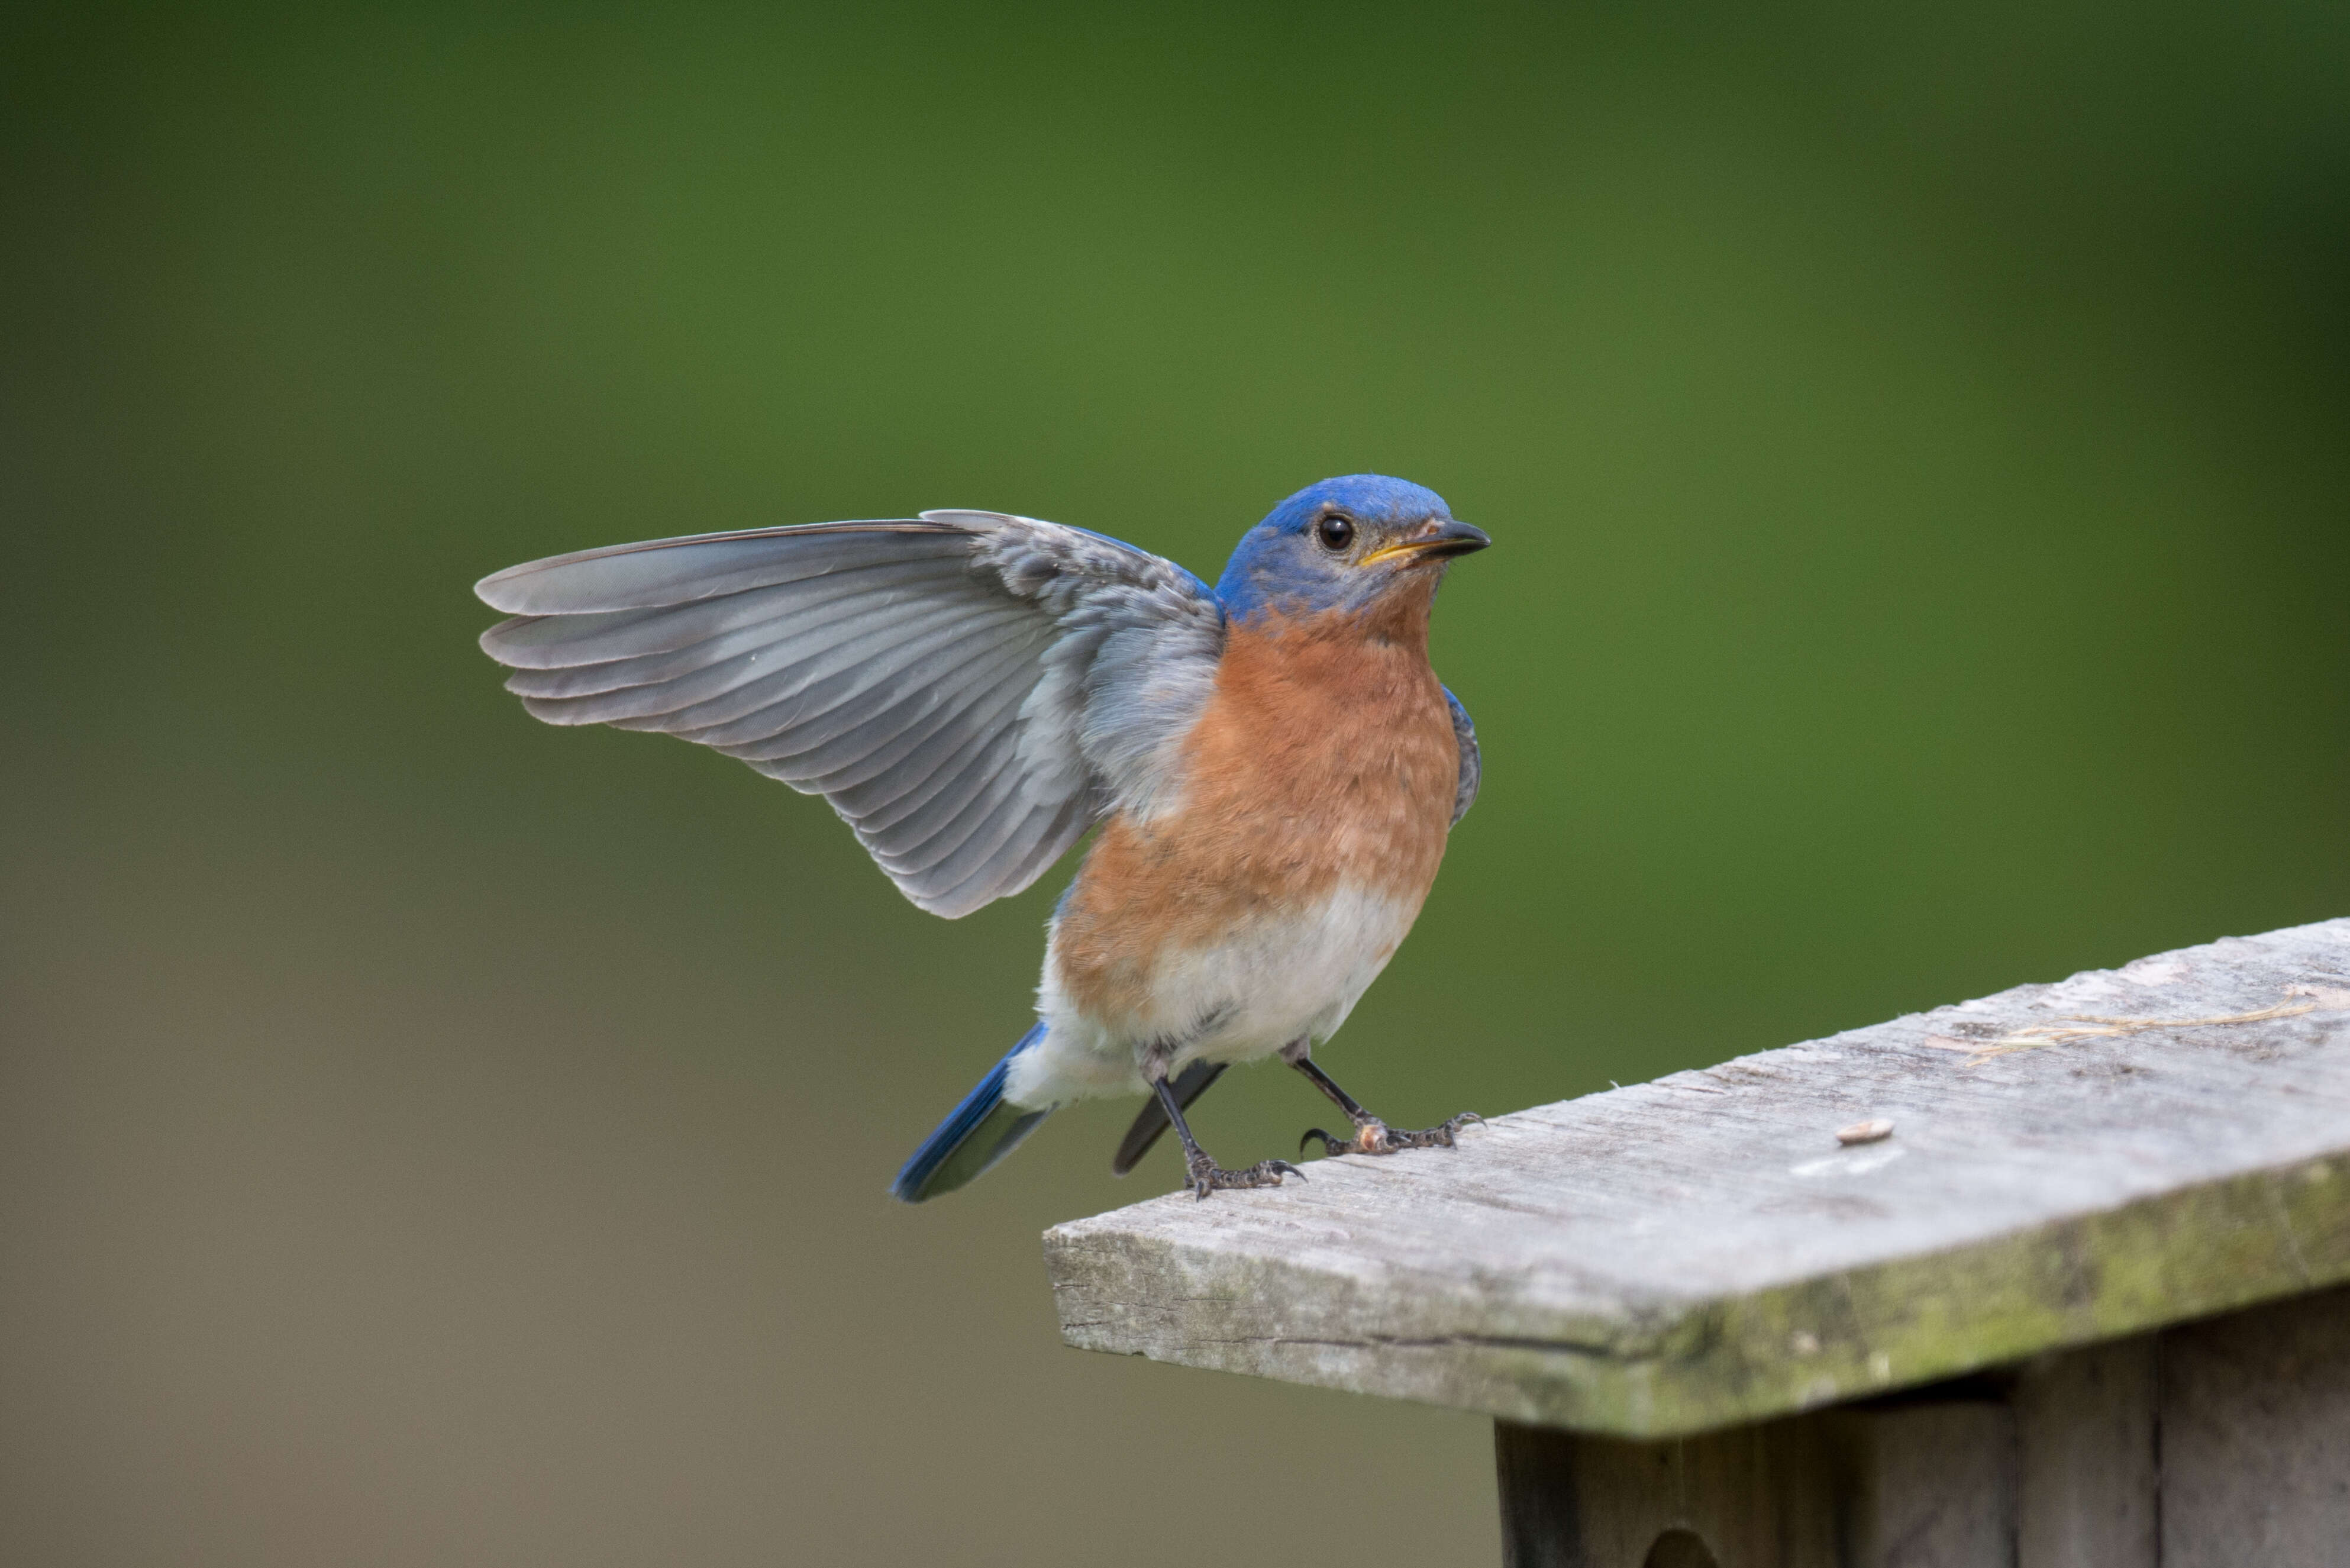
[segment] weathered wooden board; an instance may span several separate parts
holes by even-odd
[[[2350,1539],[2350,1285],[2040,1357],[1919,1389],[1688,1437],[1631,1440],[1496,1420],[1494,1428],[1505,1568],[2341,1568]]]
[[[2350,919],[2183,950],[1512,1116],[1464,1134],[1461,1149],[1316,1161],[1305,1185],[1153,1200],[1047,1231],[1045,1246],[1066,1340],[1078,1346],[1488,1411],[1515,1420],[1631,1437],[1673,1436],[1814,1407],[2350,1280]],[[2248,1023],[2147,1028],[1988,1054],[1980,1046],[2080,1014],[2190,1020],[2303,1008]],[[1874,1116],[1895,1121],[1889,1141],[1840,1148],[1835,1129]]]
[[[1500,1421],[1495,1428],[1505,1568],[1659,1568],[1665,1563],[1707,1568],[2105,1568],[2094,1559],[2018,1563],[2014,1413],[1998,1398],[1973,1397],[1885,1408],[1834,1410],[1679,1439],[1627,1443]]]
[[[2019,1568],[2156,1568],[2160,1562],[2160,1335],[2148,1334],[2039,1358],[2020,1371],[2009,1397],[2016,1414],[2020,1511],[2016,1560]]]
[[[2160,1535],[2164,1568],[2336,1568],[2350,1558],[2350,1294],[2339,1292],[2267,1306],[2165,1334],[2161,1339]]]

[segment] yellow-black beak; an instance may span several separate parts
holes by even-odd
[[[1377,550],[1363,559],[1363,566],[1389,561],[1399,566],[1429,560],[1443,559],[1472,553],[1490,546],[1491,537],[1476,526],[1449,519],[1431,524],[1413,536]]]

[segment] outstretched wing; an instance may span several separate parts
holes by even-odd
[[[1482,760],[1473,722],[1459,699],[1447,688],[1444,692],[1449,706],[1459,753],[1459,768],[1455,800],[1450,826],[1457,826],[1473,804],[1482,781]]]
[[[1027,887],[1113,804],[1144,811],[1170,773],[1173,749],[1210,694],[1223,640],[1223,613],[1210,589],[1180,566],[1112,539],[1034,519],[954,510],[908,520],[839,523],[655,541],[548,558],[500,571],[475,586],[484,602],[515,617],[483,634],[484,651],[515,671],[506,683],[542,721],[664,732],[714,747],[803,792],[824,794],[892,880],[919,907],[952,919]]]

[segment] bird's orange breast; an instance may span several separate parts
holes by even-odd
[[[1140,1019],[1151,1013],[1153,971],[1175,955],[1227,942],[1255,923],[1302,914],[1343,888],[1391,898],[1415,913],[1437,875],[1456,794],[1460,760],[1448,705],[1426,655],[1430,586],[1365,615],[1260,616],[1231,628],[1213,694],[1187,740],[1180,794],[1175,807],[1144,822],[1121,815],[1107,821],[1056,919],[1054,949],[1062,992],[1095,1019]]]

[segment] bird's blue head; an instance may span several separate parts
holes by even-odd
[[[1449,558],[1483,548],[1492,542],[1482,531],[1453,519],[1444,500],[1430,489],[1399,479],[1370,473],[1327,479],[1292,494],[1240,540],[1217,585],[1216,593],[1232,618],[1243,621],[1272,609],[1301,617],[1331,610],[1360,610],[1400,591],[1431,593]]]

